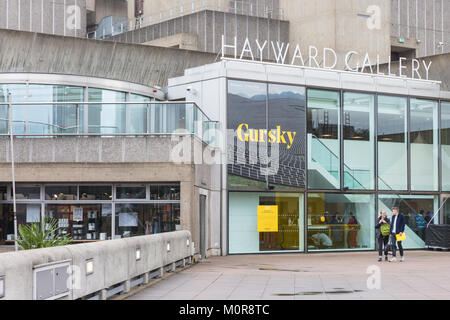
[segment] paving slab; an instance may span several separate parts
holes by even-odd
[[[450,300],[450,253],[424,250],[419,250],[405,252],[406,262],[377,262],[377,252],[352,252],[301,254],[235,255],[223,257],[211,257],[187,269],[136,293],[127,299],[137,300],[182,299],[209,300],[340,300],[363,300],[368,299],[381,300],[397,299],[420,300],[441,299]]]

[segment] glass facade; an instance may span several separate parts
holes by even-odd
[[[308,188],[315,189],[340,189],[340,140],[341,135],[340,128],[340,92],[314,89],[308,89],[307,94],[307,123],[308,145]]]
[[[292,193],[252,192],[229,192],[229,253],[252,253],[278,251],[304,251],[304,218],[303,214],[304,198],[303,194]],[[257,226],[258,220],[258,206],[277,206],[278,210],[275,224],[278,230],[266,232],[258,232]]]
[[[61,232],[70,235],[75,242],[106,240],[117,238],[180,230],[180,183],[153,183],[137,185],[76,184],[72,185],[52,184],[44,185],[38,184],[16,185],[16,191],[18,224],[26,224],[40,221],[44,215],[58,220],[58,226]],[[0,189],[0,243],[12,243],[14,239],[14,230],[12,200],[12,185],[2,185]]]
[[[375,212],[374,195],[362,194],[308,193],[307,206],[307,241],[309,251],[326,250],[347,250],[364,249],[366,250],[375,248],[375,231],[374,216]]]
[[[406,221],[406,233],[405,248],[414,249],[425,247],[425,228],[428,223],[450,223],[450,206],[447,202],[439,212],[436,211],[446,198],[441,192],[450,191],[450,146],[450,109],[450,102],[404,96],[320,89],[250,81],[228,80],[228,129],[235,129],[242,122],[257,130],[246,130],[243,141],[259,141],[264,131],[283,123],[284,131],[301,132],[304,124],[307,170],[305,176],[292,170],[278,171],[274,176],[280,175],[285,180],[296,178],[303,181],[296,182],[297,191],[289,182],[280,189],[278,184],[258,175],[257,166],[244,166],[239,163],[239,159],[255,163],[262,159],[251,159],[252,151],[250,146],[237,144],[230,156],[231,145],[228,145],[229,253],[252,253],[294,251],[332,251],[375,250],[375,222],[379,211],[385,210],[391,218],[393,206],[398,206]],[[277,216],[278,231],[261,231],[259,225],[272,216]],[[257,211],[263,206],[276,208],[273,212],[268,209],[266,217]],[[288,158],[280,152],[280,163]],[[306,115],[305,119],[300,116],[302,108]],[[234,135],[234,144],[240,138]],[[303,92],[305,103],[301,102]]]

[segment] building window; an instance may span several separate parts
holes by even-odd
[[[112,198],[112,187],[110,186],[90,186],[80,185],[79,188],[79,200],[111,200]]]
[[[344,99],[344,116],[343,120],[344,140],[344,187],[355,190],[374,189],[374,178],[375,126],[374,121],[375,117],[374,100],[374,95],[349,92],[345,92],[343,97]]]
[[[45,189],[45,199],[48,200],[77,200],[77,186],[46,186]]]
[[[375,215],[374,204],[374,196],[366,194],[338,194],[316,193],[309,193],[307,203],[308,212],[307,219],[307,231],[308,251],[333,250],[366,250],[375,248],[375,230],[374,219]]]
[[[442,190],[446,191],[450,191],[450,102],[442,102],[441,105],[441,153],[442,175],[441,179],[442,183]]]
[[[55,218],[58,222],[58,226],[60,234],[69,234],[74,241],[104,240],[111,239],[111,219],[112,215],[111,204],[88,204],[84,205],[72,204],[46,204],[46,216],[49,218]]]
[[[410,145],[411,168],[411,189],[421,191],[437,191],[438,187],[438,104],[436,101],[416,99],[410,99]]]
[[[178,185],[150,185],[150,200],[180,200],[180,186]]]
[[[28,199],[35,199],[39,200],[41,198],[40,195],[40,187],[39,185],[33,186],[21,186],[19,185],[15,187],[16,197],[17,200]],[[10,188],[11,192],[11,200],[13,196],[13,191],[12,187]]]
[[[144,186],[117,186],[116,189],[116,199],[146,199],[146,187]]]
[[[181,230],[180,221],[180,206],[178,203],[156,204],[128,203],[116,204],[116,219],[115,223],[116,227],[116,237],[119,238],[167,232]]]
[[[304,251],[304,236],[303,195],[296,193],[274,193],[266,192],[262,193],[252,192],[229,192],[229,253],[249,253],[283,251]],[[258,206],[272,206],[276,207],[276,214],[272,227],[276,227],[278,231],[258,231],[258,223],[261,227],[263,216],[258,216]]]
[[[311,189],[340,189],[340,183],[340,97],[339,92],[322,90],[308,89],[307,94],[307,136],[309,149],[308,152],[308,187]]]
[[[381,96],[378,96],[378,154],[378,190],[407,190],[407,108],[407,97]]]
[[[392,207],[396,206],[399,208],[399,212],[405,216],[405,227],[406,239],[403,243],[403,247],[409,249],[425,247],[425,232],[427,224],[431,223],[435,224],[439,223],[439,216],[433,217],[434,213],[438,207],[438,196],[432,195],[379,195],[378,204],[379,211],[384,210],[392,222]]]

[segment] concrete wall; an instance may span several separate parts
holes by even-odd
[[[289,0],[280,0],[280,6],[284,12],[284,19],[290,22],[289,38],[291,43],[291,56],[295,48],[295,44],[299,43],[303,54],[308,53],[308,46],[312,45],[318,48],[320,58],[324,47],[332,48],[337,51],[338,61],[344,61],[346,52],[353,50],[363,53],[368,52],[372,61],[376,61],[376,55],[379,54],[381,61],[386,62],[390,53],[390,0],[318,0],[314,1],[304,0],[293,1]],[[380,28],[368,29],[367,20],[357,14],[367,14],[367,8],[373,4],[380,9]],[[362,63],[363,56],[358,60],[351,60],[353,67],[358,62]],[[344,65],[340,63],[337,68],[343,69]]]
[[[450,52],[450,2],[446,0],[391,0],[391,35],[396,39],[401,38],[410,39],[418,46],[417,57],[421,57]],[[443,42],[445,46],[439,46],[439,42]]]
[[[69,1],[63,0],[45,0],[41,1],[31,0],[0,0],[0,28],[44,33],[80,37],[85,37],[86,33],[86,0],[73,0]],[[72,6],[76,6],[79,10],[79,15],[77,15],[79,20],[76,27],[72,27],[72,17],[75,11],[72,11]]]
[[[117,35],[110,39],[116,41],[130,43],[145,43],[159,39],[166,39],[179,33],[192,34],[197,36],[197,50],[205,52],[217,53],[221,52],[222,38],[225,34],[226,44],[234,44],[234,37],[237,37],[238,50],[242,50],[244,42],[247,37],[251,40],[259,39],[261,45],[265,40],[272,41],[277,41],[287,43],[289,40],[289,22],[285,21],[228,13],[216,11],[206,10],[199,12],[187,15]],[[266,45],[263,59],[274,60],[274,55],[271,46]],[[229,55],[234,54],[231,50],[225,53]]]
[[[174,263],[180,261],[182,265],[191,260],[193,254],[191,234],[187,231],[173,232],[91,243],[4,253],[0,255],[0,276],[4,276],[5,284],[5,297],[0,300],[33,300],[33,269],[42,265],[49,264],[49,265],[68,260],[74,271],[72,275],[73,287],[65,299],[78,299],[91,294],[101,293],[102,297],[106,298],[106,289],[114,285],[124,284],[124,292],[129,291],[131,285],[130,280],[137,277],[143,277],[143,282],[148,281],[150,271],[158,270],[160,276],[164,271],[164,267],[168,266],[174,271]],[[89,258],[93,260],[93,274],[86,274],[86,262]],[[136,260],[136,248],[140,248],[141,256],[140,260]],[[170,242],[170,251],[167,250],[167,242]]]
[[[215,60],[217,55],[191,51],[112,42],[68,37],[63,37],[43,34],[4,30],[0,30],[0,72],[33,72],[81,75],[126,81],[150,86],[154,85],[165,86],[169,78],[183,75],[185,69],[210,63]]]

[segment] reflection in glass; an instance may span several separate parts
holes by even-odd
[[[0,206],[0,243],[11,244],[14,240],[14,223],[13,204],[4,204]],[[41,206],[38,202],[37,204],[17,204],[16,210],[17,222],[18,225],[23,225],[32,223],[41,222]]]
[[[446,191],[450,191],[450,102],[441,102],[441,139],[442,175],[441,179],[442,183],[442,190]]]
[[[349,92],[344,92],[344,117],[343,121],[344,131],[344,186],[354,190],[374,189],[374,143],[375,139],[374,108],[374,95]]]
[[[312,189],[340,189],[340,132],[339,128],[340,124],[340,97],[339,92],[332,91],[308,89],[307,94],[307,122],[308,144],[309,148],[308,153],[308,187]]]
[[[145,133],[147,130],[147,103],[152,100],[148,97],[144,96],[135,94],[130,94],[129,99],[130,102],[143,102],[143,104],[131,104],[127,105],[127,117],[128,121],[127,128],[127,133]]]
[[[341,194],[309,193],[307,202],[308,212],[307,220],[308,246],[308,251],[327,250],[352,249],[356,250],[361,249],[375,249],[375,244],[374,237],[375,233],[375,229],[374,219],[375,215],[374,208],[374,196],[366,194]]]
[[[276,132],[277,128],[286,133],[283,137],[285,141],[280,139],[279,148],[279,164],[277,170],[272,170],[268,176],[268,183],[274,185],[276,191],[286,186],[291,187],[305,188],[306,149],[305,142],[305,124],[306,120],[305,103],[305,87],[271,84],[269,84],[268,115],[268,130],[272,130]],[[259,138],[267,142],[269,147],[274,145],[264,135],[263,130],[263,136]]]
[[[260,130],[267,130],[266,115],[267,91],[267,83],[228,80],[227,115],[227,126],[231,135],[227,138],[228,144],[228,173],[230,177],[228,181],[230,189],[266,189],[266,177],[265,172],[260,169],[263,165],[255,154],[258,150],[259,134]],[[250,155],[250,150],[256,151]]]
[[[436,191],[438,188],[438,105],[436,101],[416,99],[410,99],[410,116],[411,170],[411,190]]]
[[[180,186],[178,185],[150,185],[150,200],[180,200]]]
[[[267,192],[263,193],[253,192],[229,192],[229,253],[250,253],[293,250],[300,251],[304,251],[304,234],[303,195],[296,193],[271,193]],[[257,213],[259,205],[273,205],[278,206],[278,232],[258,232],[258,215]]]
[[[407,98],[403,97],[385,96],[378,96],[378,188],[381,190],[407,190]]]
[[[386,211],[388,217],[392,220],[392,207],[399,207],[399,212],[405,216],[405,229],[406,239],[402,244],[404,248],[425,248],[425,231],[427,223],[439,223],[438,215],[433,218],[434,213],[438,207],[438,197],[433,195],[379,195],[378,205],[379,211],[384,210]]]

